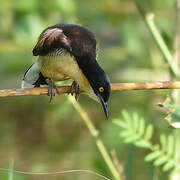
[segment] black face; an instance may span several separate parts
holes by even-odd
[[[96,82],[94,84],[94,90],[97,96],[98,95],[99,95],[103,98],[104,102],[107,102],[109,98],[111,90],[110,87],[110,81],[108,76],[106,76],[108,75],[104,73],[104,74],[98,77]]]
[[[107,74],[103,73],[101,76],[97,77],[97,79],[92,85],[92,87],[95,93],[98,97],[103,107],[105,114],[108,119],[109,116],[109,111],[107,102],[108,102],[111,91],[109,76],[108,78]]]
[[[109,98],[111,92],[110,83],[109,77],[107,75],[104,71],[99,65],[95,58],[94,58],[90,55],[86,53],[82,56],[78,57],[76,57],[76,60],[79,66],[87,78],[94,92],[99,99],[104,109],[105,114],[108,119],[109,113],[108,106],[107,102]]]

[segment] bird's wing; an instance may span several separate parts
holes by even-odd
[[[36,45],[33,50],[33,55],[36,56],[41,55],[39,56],[44,56],[48,54],[48,53],[53,51],[57,49],[64,48],[67,50],[69,49],[70,51],[71,47],[71,43],[70,41],[65,34],[64,34],[62,29],[55,27],[51,27],[44,30],[39,37],[38,41]]]
[[[40,87],[40,85],[42,85],[47,84],[46,79],[41,73],[40,70],[39,65],[37,60],[33,65],[31,65],[29,69],[25,72],[24,77],[21,84],[21,88],[25,88]]]

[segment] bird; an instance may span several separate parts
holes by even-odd
[[[32,51],[33,55],[37,56],[37,60],[30,67],[25,73],[21,85],[22,88],[28,88],[32,87],[35,88],[44,85],[48,85],[48,94],[50,97],[50,102],[55,94],[55,90],[59,94],[61,93],[55,84],[55,82],[64,81],[68,79],[74,80],[68,92],[72,94],[75,88],[75,98],[77,98],[80,92],[81,87],[89,97],[102,104],[106,118],[108,118],[109,114],[108,101],[111,93],[110,80],[108,76],[98,63],[97,59],[98,53],[97,43],[95,35],[87,28],[83,26],[74,24],[56,24],[48,27],[42,31],[35,46]]]

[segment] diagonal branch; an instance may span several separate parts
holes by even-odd
[[[173,62],[174,60],[176,64],[179,68],[180,49],[180,0],[177,0],[176,5],[176,11],[175,26],[174,38],[173,43]]]
[[[154,40],[158,47],[161,52],[161,53],[164,57],[165,62],[169,65],[169,69],[171,73],[175,78],[179,78],[180,77],[180,73],[179,70],[174,61],[172,61],[173,57],[171,53],[163,39],[154,21],[154,14],[152,13],[146,13],[143,8],[142,8],[139,0],[134,0],[134,1],[139,12],[142,16]]]
[[[136,83],[115,83],[111,84],[111,90],[114,91],[119,91],[138,90],[146,90],[165,89],[180,89],[180,81],[158,81],[154,82]],[[48,91],[47,87],[43,87],[39,88],[34,88],[16,89],[6,89],[0,90],[0,98],[10,97],[23,96],[32,96],[47,95]],[[58,86],[59,89],[62,94],[64,93],[68,93],[70,86]],[[81,92],[84,92],[82,89]]]

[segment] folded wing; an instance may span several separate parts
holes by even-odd
[[[51,52],[55,51],[55,50],[63,48],[67,50],[70,50],[71,46],[70,47],[70,42],[66,35],[64,34],[62,29],[58,28],[53,26],[53,27],[48,28],[43,31],[40,36],[36,45],[33,50],[33,55],[36,56],[44,56]]]

